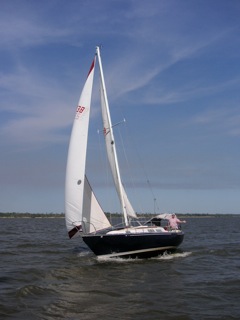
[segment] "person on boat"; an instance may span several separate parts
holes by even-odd
[[[174,230],[179,229],[179,224],[183,223],[187,223],[186,222],[185,220],[182,220],[182,221],[177,218],[176,214],[172,214],[170,218],[169,219],[169,226],[171,230]]]

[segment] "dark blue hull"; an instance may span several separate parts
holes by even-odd
[[[135,234],[119,234],[111,235],[113,234],[97,235],[83,235],[83,240],[87,245],[94,253],[95,255],[104,257],[116,257],[147,258],[156,256],[165,251],[174,251],[182,243],[184,236],[183,232],[170,232],[168,233],[161,233],[153,234],[149,233]]]

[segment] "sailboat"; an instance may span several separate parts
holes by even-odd
[[[121,178],[117,153],[110,113],[100,51],[100,47],[96,47],[96,52],[86,79],[77,107],[71,133],[67,162],[65,190],[65,214],[66,226],[68,233],[70,239],[80,235],[85,243],[96,256],[103,258],[121,257],[146,258],[155,256],[165,251],[170,251],[174,250],[182,243],[184,236],[183,230],[170,230],[161,226],[159,222],[154,224],[144,223],[140,222],[134,209],[128,197]],[[103,126],[103,134],[105,141],[107,155],[115,187],[120,202],[124,224],[121,226],[111,224],[104,212],[96,197],[86,176],[86,159],[88,139],[88,130],[90,118],[90,109],[95,67],[98,60],[100,80],[101,109]],[[157,220],[164,219],[160,215]]]

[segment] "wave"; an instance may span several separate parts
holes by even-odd
[[[16,295],[19,298],[21,298],[29,296],[38,296],[45,295],[47,293],[54,293],[54,290],[45,288],[39,286],[33,285],[27,285],[22,287],[17,290]]]
[[[131,263],[133,262],[146,261],[146,259],[132,258],[113,257],[106,257],[96,256],[96,260],[101,263],[105,263],[108,262],[113,263],[111,262],[116,263],[127,263],[131,262]]]
[[[80,257],[86,257],[91,255],[91,252],[89,251],[82,251],[78,253],[77,256]]]
[[[137,263],[142,261],[147,262],[145,261],[156,260],[170,260],[178,258],[183,258],[187,257],[193,253],[191,252],[185,252],[169,253],[165,252],[165,253],[156,257],[148,258],[150,259],[131,258],[114,257],[96,257],[96,260],[101,263],[108,262],[113,263],[111,262],[118,263]]]
[[[181,252],[171,253],[165,252],[165,253],[156,257],[155,257],[151,259],[160,260],[170,260],[180,258],[185,258],[192,254],[192,252]]]

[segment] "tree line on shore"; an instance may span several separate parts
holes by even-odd
[[[0,218],[63,218],[65,217],[64,213],[31,213],[25,212],[27,213],[9,212],[0,212]],[[175,213],[180,217],[211,217],[222,216],[220,217],[227,216],[237,216],[237,215],[229,213],[230,214],[223,214],[215,213],[217,214],[201,213],[184,213],[186,214],[180,213]],[[143,214],[138,214],[138,216],[143,218],[146,217],[151,217],[156,215],[158,214],[146,213],[141,213]],[[106,214],[108,218],[113,217],[119,217],[120,213],[111,213],[107,212]]]

